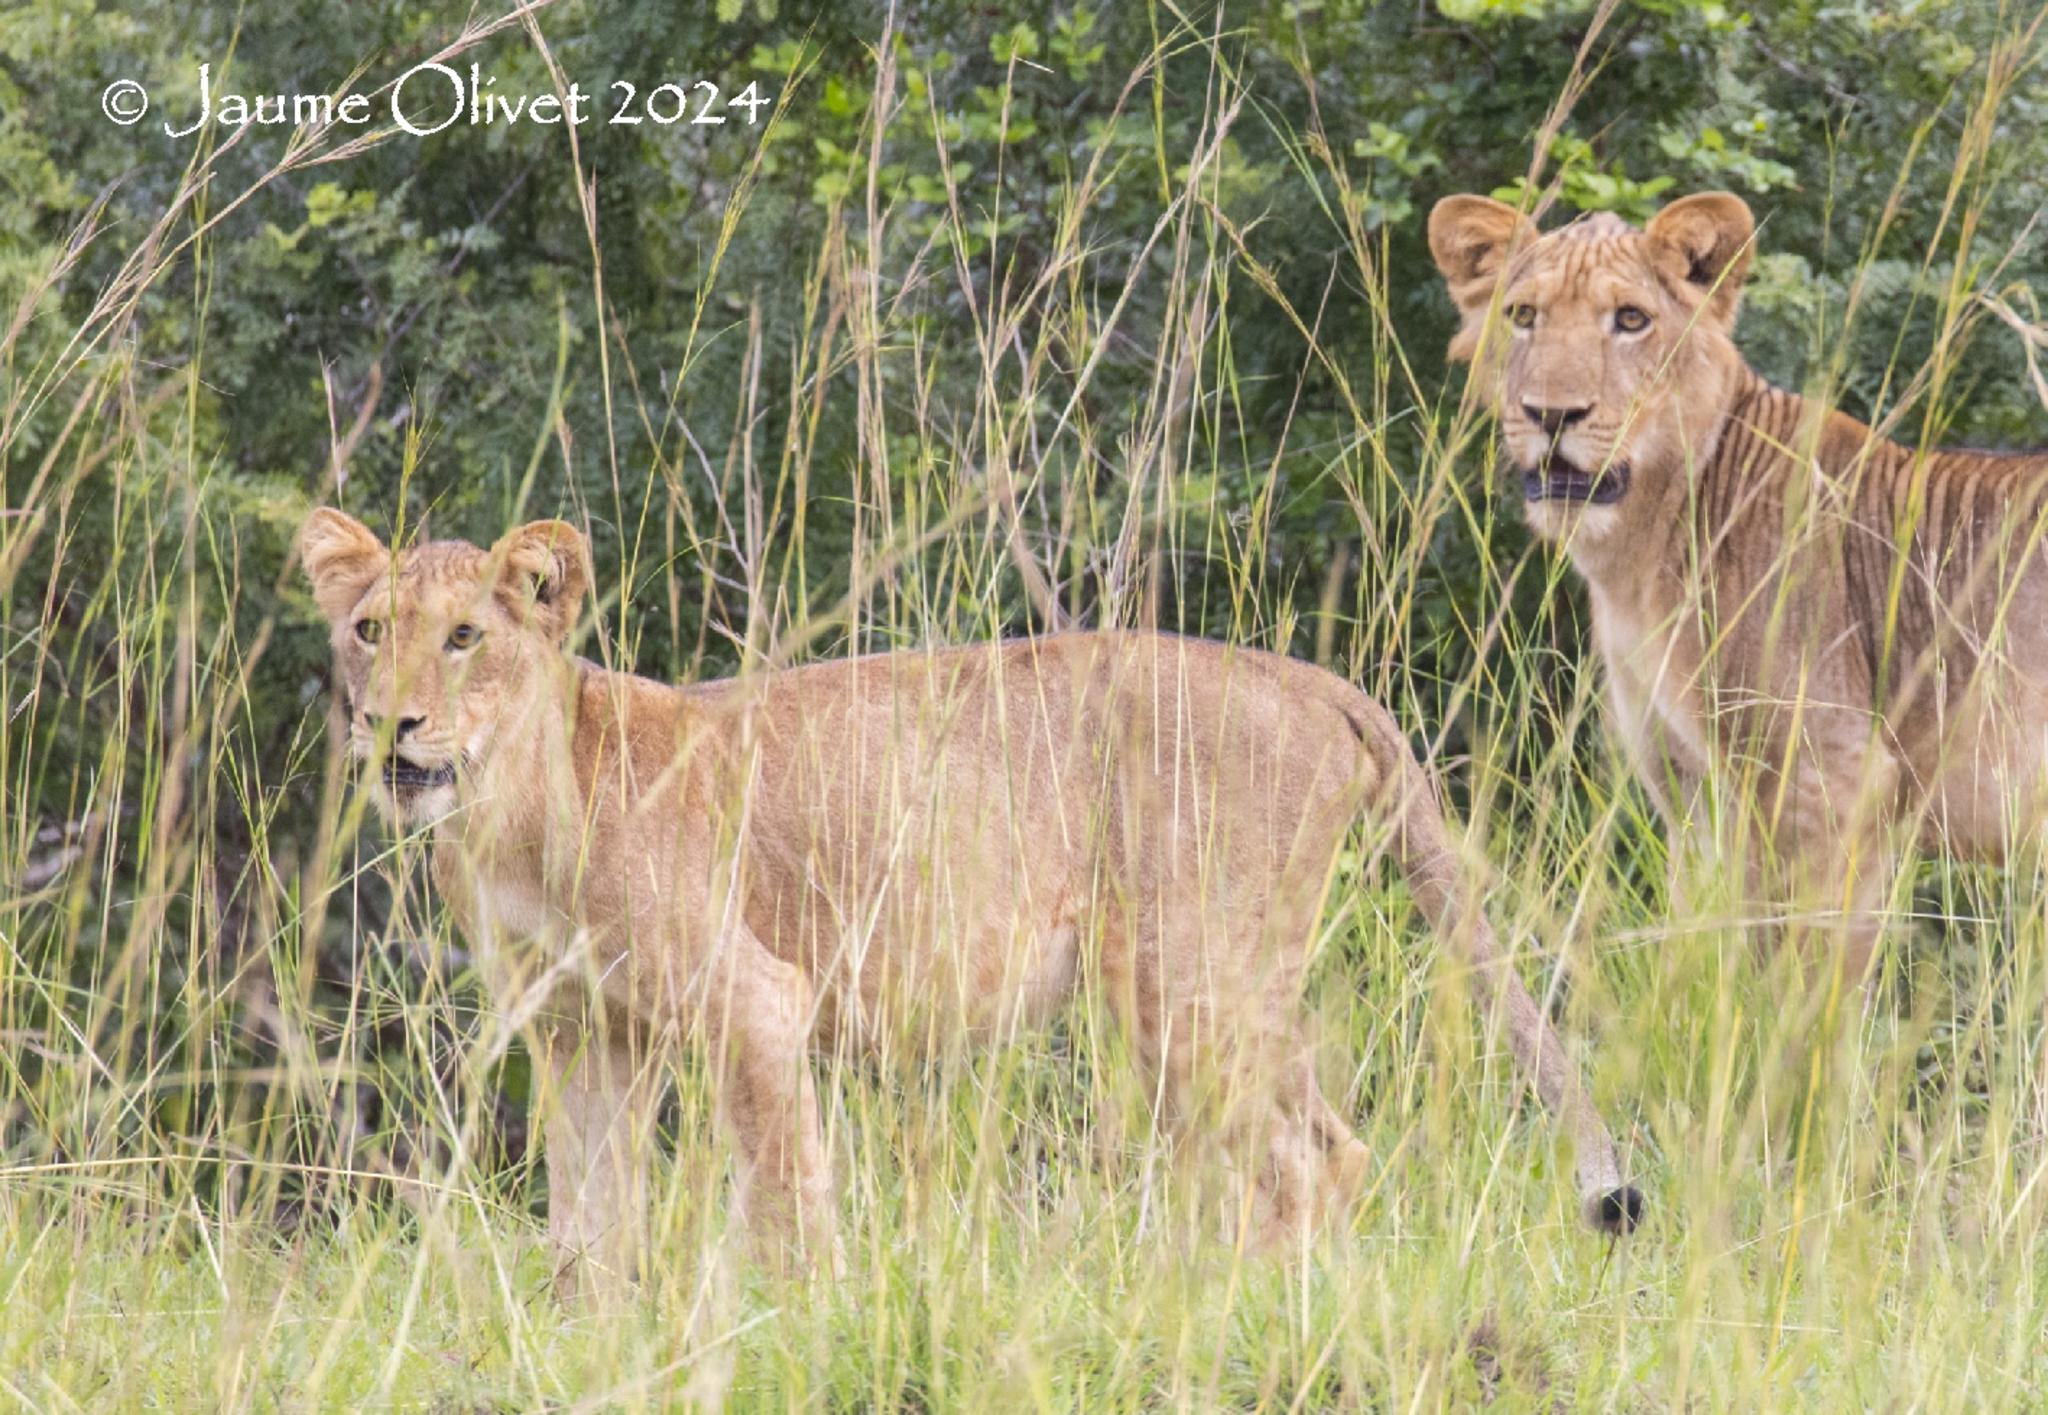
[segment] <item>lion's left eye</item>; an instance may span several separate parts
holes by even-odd
[[[470,623],[461,623],[454,627],[447,640],[447,647],[453,651],[461,651],[474,647],[483,636],[483,631]]]
[[[1632,305],[1623,305],[1616,310],[1614,318],[1616,327],[1619,331],[1627,333],[1639,332],[1646,328],[1651,321],[1649,314],[1640,308]]]

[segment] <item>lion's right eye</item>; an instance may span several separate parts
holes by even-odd
[[[1533,305],[1517,304],[1507,307],[1507,316],[1514,328],[1525,330],[1532,328],[1536,321],[1537,313]]]
[[[363,643],[375,645],[380,639],[383,631],[382,621],[372,618],[358,620],[354,627],[356,635]]]

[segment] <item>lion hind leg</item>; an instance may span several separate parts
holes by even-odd
[[[1153,1101],[1155,1128],[1172,1139],[1182,1176],[1201,1194],[1219,1166],[1239,1180],[1225,1201],[1226,1227],[1243,1232],[1254,1250],[1274,1250],[1297,1243],[1322,1222],[1346,1209],[1373,1170],[1372,1156],[1317,1083],[1299,997],[1300,973],[1281,950],[1244,945],[1266,937],[1262,919],[1231,919],[1187,904],[1158,911],[1154,928],[1137,930],[1132,986],[1113,995]]]

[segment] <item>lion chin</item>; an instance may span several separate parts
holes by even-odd
[[[453,763],[422,764],[401,756],[394,756],[387,760],[378,775],[380,799],[393,820],[407,824],[428,824],[450,813],[456,804],[455,791],[456,772]]]
[[[1584,553],[1599,553],[1611,541],[1621,522],[1616,512],[1631,486],[1631,465],[1616,458],[1594,472],[1554,452],[1531,461],[1518,461],[1516,468],[1522,494],[1524,520],[1538,537]]]
[[[1627,492],[1631,477],[1630,464],[1624,460],[1614,460],[1601,468],[1589,471],[1553,452],[1522,470],[1522,487],[1525,501],[1532,503],[1552,502],[1570,505],[1606,506],[1618,503]]]

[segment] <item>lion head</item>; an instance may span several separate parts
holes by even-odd
[[[587,580],[582,535],[562,521],[539,521],[511,531],[488,550],[460,541],[436,541],[392,554],[366,527],[337,510],[314,510],[301,532],[299,550],[318,605],[331,623],[337,682],[343,696],[352,756],[378,766],[376,800],[400,824],[425,824],[455,811],[470,781],[499,754],[519,751],[557,679],[543,668],[564,661],[560,648],[576,619]]]
[[[1730,338],[1751,253],[1754,222],[1746,203],[1728,193],[1704,193],[1669,204],[1640,229],[1604,213],[1543,234],[1514,207],[1481,196],[1457,195],[1440,200],[1428,221],[1432,254],[1464,319],[1450,356],[1473,361],[1475,377],[1494,394],[1506,451],[1520,473],[1532,528],[1582,548],[1624,534],[1630,522],[1670,508],[1665,493],[1708,457],[1744,365]]]

